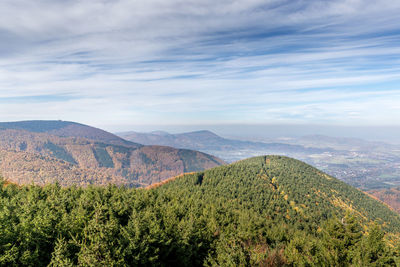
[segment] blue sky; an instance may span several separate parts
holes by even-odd
[[[113,1],[103,0],[80,1],[74,0],[1,0],[0,5],[0,121],[9,121],[33,119],[59,119],[76,121],[113,130],[127,130],[135,125],[199,124],[291,124],[400,125],[400,1],[368,0],[301,0],[279,1],[240,0],[234,1],[150,0],[146,1],[118,0]]]

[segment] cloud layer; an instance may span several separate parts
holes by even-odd
[[[400,34],[398,18],[400,1],[341,0],[281,1],[236,0],[205,1],[158,0],[140,1],[122,0],[118,1],[98,0],[86,1],[62,0],[5,0],[0,2],[0,120],[43,119],[60,119],[73,120],[94,125],[150,124],[221,123],[282,123],[399,124],[400,110]]]

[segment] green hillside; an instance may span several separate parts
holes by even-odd
[[[116,186],[79,188],[75,187],[63,188],[56,185],[18,187],[11,184],[0,186],[0,265],[70,266],[74,265],[89,266],[298,266],[395,266],[400,263],[396,240],[400,232],[400,217],[384,205],[361,192],[299,161],[284,157],[270,156],[254,158],[177,178],[152,189],[131,189]]]
[[[316,223],[314,227],[318,227],[318,222],[332,216],[343,217],[347,210],[356,215],[362,222],[375,221],[383,225],[386,230],[400,232],[400,216],[386,206],[356,189],[335,178],[329,176],[315,168],[300,161],[282,156],[268,156],[266,157],[257,157],[241,161],[227,166],[223,166],[203,172],[185,176],[185,179],[177,179],[159,188],[162,192],[181,190],[183,195],[198,195],[202,199],[209,199],[213,201],[218,198],[234,201],[240,200],[251,208],[260,210],[268,216],[283,217],[289,222],[304,221],[309,227],[310,223]]]

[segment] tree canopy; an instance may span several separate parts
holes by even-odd
[[[395,266],[400,263],[396,240],[400,229],[399,216],[377,201],[357,190],[299,161],[283,157],[257,157],[237,163],[183,176],[165,184],[149,189],[133,189],[115,186],[63,187],[57,184],[42,186],[20,186],[1,181],[0,190],[0,266],[9,266],[182,266]]]

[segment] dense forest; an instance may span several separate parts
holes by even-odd
[[[62,187],[57,184],[42,186],[19,186],[2,180],[0,187],[0,266],[6,266],[128,266],[336,266],[395,266],[400,263],[400,254],[398,239],[400,231],[400,217],[381,203],[358,190],[299,161],[279,156],[253,158],[202,172],[187,174],[150,189],[131,189],[121,186]]]

